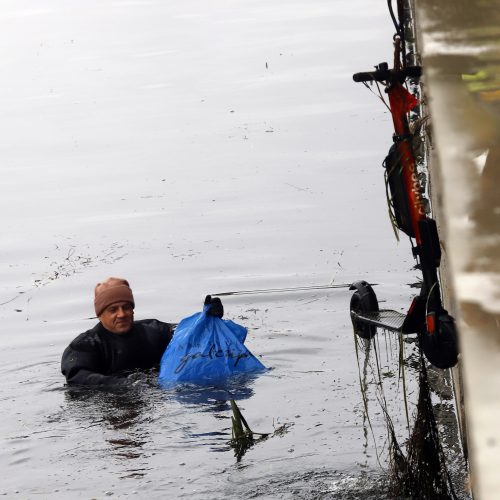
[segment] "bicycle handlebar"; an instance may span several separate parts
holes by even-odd
[[[386,63],[381,63],[374,71],[355,73],[352,78],[356,82],[376,81],[380,82],[397,80],[402,82],[409,77],[420,77],[422,73],[422,70],[420,66],[413,66],[407,67],[399,71],[389,69]]]

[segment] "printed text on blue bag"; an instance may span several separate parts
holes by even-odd
[[[206,358],[211,360],[215,358],[224,358],[235,359],[234,366],[235,368],[240,360],[249,357],[254,357],[248,350],[241,352],[235,352],[231,351],[230,346],[225,350],[221,349],[216,350],[216,346],[214,344],[210,344],[209,352],[205,354],[202,352],[191,353],[184,356],[180,359],[180,362],[176,369],[174,373],[178,374],[185,368],[188,362],[194,360],[202,358]]]

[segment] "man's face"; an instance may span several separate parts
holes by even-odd
[[[99,319],[104,327],[109,331],[116,334],[125,334],[132,328],[134,316],[134,310],[132,304],[128,302],[117,302],[110,305],[103,311],[99,317]]]

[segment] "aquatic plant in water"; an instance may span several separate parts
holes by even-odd
[[[446,458],[442,447],[431,397],[425,360],[420,349],[418,351],[419,360],[418,367],[418,399],[412,429],[410,423],[407,384],[405,372],[406,363],[402,335],[399,340],[399,378],[402,382],[404,404],[409,436],[404,446],[400,445],[384,392],[383,379],[388,378],[387,373],[382,371],[376,339],[366,340],[355,337],[356,356],[358,360],[359,378],[364,408],[364,420],[368,421],[369,427],[374,440],[375,450],[380,465],[380,457],[368,411],[368,368],[370,364],[370,355],[373,349],[376,367],[372,370],[376,381],[377,398],[386,426],[389,446],[388,453],[389,468],[388,473],[390,494],[398,498],[425,499],[454,499],[458,498],[454,490],[451,478],[446,465]],[[361,350],[365,353],[362,370],[359,356]],[[364,343],[363,349],[360,349],[360,342]]]
[[[248,449],[258,442],[262,442],[270,437],[277,436],[283,436],[287,431],[291,424],[284,424],[276,428],[273,433],[258,433],[251,430],[235,401],[231,398],[230,402],[233,414],[231,418],[232,422],[232,437],[229,444],[234,450],[235,456],[239,462]]]

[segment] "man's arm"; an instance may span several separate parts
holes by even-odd
[[[100,353],[95,339],[84,334],[75,339],[64,351],[61,362],[61,370],[66,379],[68,384],[73,385],[110,386],[123,385],[127,383],[126,379],[118,376],[108,375],[101,374],[102,369],[100,359]]]

